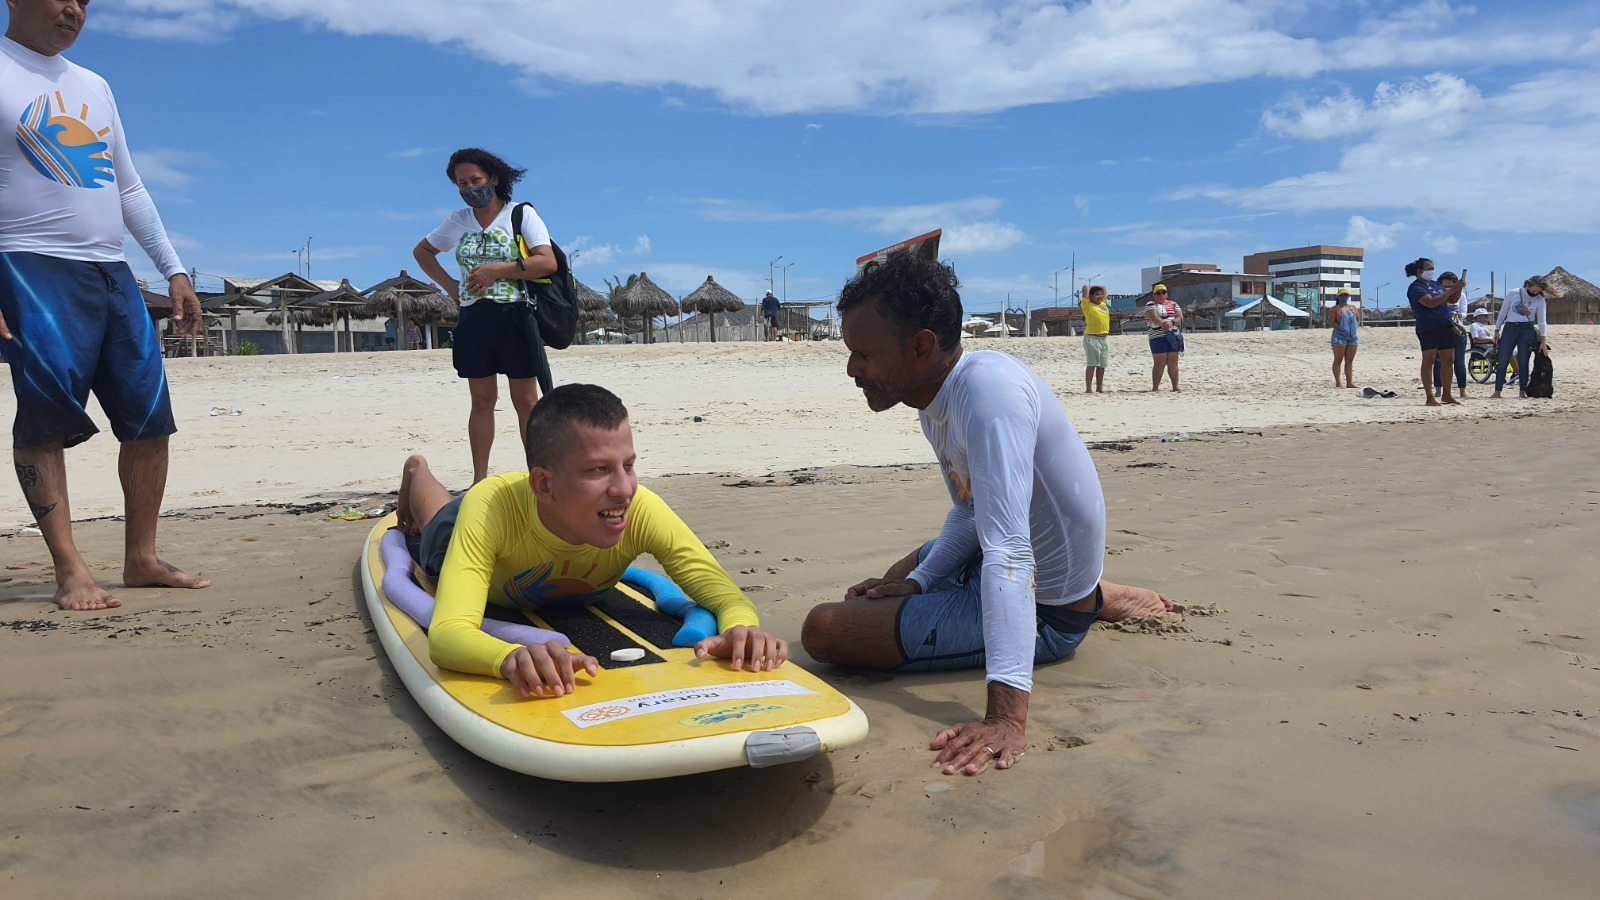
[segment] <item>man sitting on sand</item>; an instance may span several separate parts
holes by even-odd
[[[734,669],[772,670],[787,659],[788,643],[760,629],[757,612],[697,537],[657,495],[637,483],[632,433],[625,407],[615,395],[596,385],[571,384],[555,388],[532,409],[527,425],[526,455],[529,472],[488,477],[454,500],[418,454],[405,461],[398,503],[401,529],[421,535],[421,564],[437,581],[436,603],[429,635],[430,657],[441,668],[508,679],[522,697],[559,697],[573,691],[578,668],[597,675],[597,660],[554,643],[524,646],[504,642],[480,631],[486,601],[526,610],[599,601],[640,554],[650,553],[688,594],[716,616],[721,633],[696,644],[696,655],[731,659]]]
[[[875,412],[903,403],[915,409],[943,470],[953,504],[939,537],[889,567],[883,578],[870,578],[846,590],[845,601],[815,606],[803,625],[802,644],[817,661],[877,669],[909,671],[987,667],[988,701],[985,720],[942,729],[930,744],[945,774],[981,772],[992,761],[1007,769],[1023,752],[1033,666],[1071,657],[1096,619],[1165,615],[1172,605],[1158,593],[1100,581],[1105,548],[1105,507],[1097,472],[1086,448],[1048,385],[1013,356],[993,351],[964,352],[959,342],[962,312],[955,274],[936,262],[902,254],[849,281],[840,294],[843,336],[850,353],[847,370]]]

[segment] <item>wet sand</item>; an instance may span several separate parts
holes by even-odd
[[[205,509],[183,496],[161,527],[167,553],[217,580],[210,591],[126,590],[112,615],[54,612],[44,545],[36,537],[0,536],[0,884],[7,896],[480,896],[518,886],[598,897],[1108,897],[1589,896],[1600,873],[1600,623],[1595,613],[1600,483],[1594,464],[1597,413],[1573,399],[1556,412],[1517,418],[1541,405],[1523,404],[1485,420],[1447,410],[1437,421],[1245,429],[1171,444],[1136,439],[1095,449],[1111,516],[1107,577],[1151,586],[1194,609],[1175,625],[1143,631],[1096,630],[1074,659],[1039,671],[1029,725],[1031,749],[1012,771],[943,778],[925,744],[940,726],[982,714],[983,686],[978,673],[890,676],[818,668],[870,715],[868,739],[825,760],[628,785],[566,785],[509,773],[466,754],[424,717],[389,668],[361,609],[353,564],[369,523],[328,520],[320,512],[232,505]],[[932,466],[893,464],[766,475],[759,466],[726,466],[735,475],[659,477],[649,483],[696,527],[778,633],[796,641],[805,612],[937,530],[947,501]],[[107,579],[120,571],[120,522],[79,524],[79,545]],[[308,475],[300,499],[380,501]],[[638,437],[645,452],[666,428],[647,423]],[[872,421],[915,429],[905,409]]]

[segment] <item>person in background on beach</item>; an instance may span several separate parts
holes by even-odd
[[[385,338],[386,350],[392,351],[397,349],[398,331],[398,326],[396,318],[390,315],[385,322]]]
[[[1332,370],[1336,388],[1341,387],[1340,375],[1342,367],[1344,379],[1343,387],[1354,388],[1352,370],[1359,343],[1359,329],[1361,322],[1360,307],[1350,305],[1350,291],[1340,287],[1335,305],[1328,316],[1333,326],[1330,339],[1333,356]]]
[[[875,412],[903,403],[917,411],[940,465],[953,504],[939,536],[890,566],[882,578],[869,578],[847,589],[844,601],[816,605],[805,618],[801,642],[818,662],[883,670],[917,671],[986,667],[989,704],[983,721],[953,725],[938,731],[930,746],[945,774],[976,774],[992,763],[1009,768],[1026,749],[1026,725],[1034,666],[1071,657],[1096,619],[1166,615],[1173,606],[1160,594],[1101,581],[1106,535],[1105,504],[1094,463],[1054,393],[1036,373],[1007,353],[961,349],[962,308],[955,274],[937,262],[904,253],[846,282],[838,303],[848,356],[847,371]],[[894,510],[883,510],[883,521],[901,521]]]
[[[778,340],[780,336],[778,328],[778,319],[780,304],[777,298],[773,295],[772,291],[768,290],[760,303],[761,313],[768,335],[767,340]]]
[[[419,454],[405,462],[398,500],[399,528],[421,537],[420,563],[437,581],[437,594],[428,637],[431,660],[442,668],[507,679],[522,697],[559,697],[574,691],[579,669],[596,676],[598,661],[554,642],[524,646],[504,642],[481,631],[486,601],[525,611],[600,601],[639,555],[649,553],[695,601],[716,615],[721,633],[695,644],[696,656],[730,659],[734,668],[768,672],[784,665],[788,643],[761,629],[756,609],[692,531],[657,495],[637,483],[632,433],[626,408],[614,394],[595,385],[569,384],[554,388],[532,411],[526,427],[527,472],[495,476],[478,482],[460,498],[453,499]]]
[[[1518,374],[1529,372],[1529,359],[1537,335],[1538,352],[1547,353],[1546,330],[1547,309],[1545,295],[1546,284],[1543,276],[1533,276],[1525,280],[1521,288],[1508,291],[1500,309],[1495,325],[1495,337],[1499,345],[1496,368],[1495,390],[1490,398],[1500,399],[1505,380],[1506,364],[1514,357]],[[1519,397],[1526,398],[1525,377],[1519,382]]]
[[[1494,332],[1489,323],[1491,312],[1487,307],[1480,307],[1472,312],[1472,321],[1469,327],[1469,339],[1472,348],[1482,350],[1487,353],[1492,351],[1495,343]]]
[[[417,323],[411,322],[408,327],[408,339],[409,349],[414,351],[423,349],[423,335]]]
[[[8,0],[9,23],[0,45],[0,117],[16,124],[15,139],[0,142],[0,337],[16,397],[13,459],[22,492],[51,554],[57,587],[53,602],[67,610],[107,609],[121,605],[97,580],[74,543],[64,453],[99,432],[85,407],[92,389],[121,446],[118,468],[125,501],[124,586],[206,588],[211,581],[186,573],[160,559],[156,547],[157,524],[169,466],[169,436],[176,431],[159,340],[122,249],[124,232],[131,233],[167,281],[180,336],[197,334],[203,321],[199,300],[132,161],[112,91],[101,77],[61,57],[85,28],[88,0]]]
[[[1455,335],[1454,356],[1453,368],[1457,386],[1457,395],[1459,399],[1468,399],[1466,387],[1467,377],[1466,359],[1470,347],[1469,332],[1465,317],[1466,299],[1458,294],[1456,299],[1446,306],[1450,312],[1453,332],[1460,329]],[[1442,389],[1441,376],[1445,366],[1437,356],[1433,368],[1433,383],[1436,390]],[[1438,277],[1439,284],[1447,289],[1458,283],[1460,279],[1452,272],[1445,272]]]
[[[1434,266],[1432,260],[1420,258],[1404,266],[1406,275],[1415,278],[1408,289],[1408,300],[1415,319],[1415,326],[1422,352],[1420,377],[1426,392],[1426,405],[1456,404],[1457,400],[1451,395],[1449,380],[1443,382],[1441,399],[1436,399],[1432,378],[1434,361],[1439,358],[1444,366],[1452,366],[1455,354],[1455,337],[1448,305],[1457,301],[1465,287],[1465,281],[1458,281],[1448,289],[1434,279]]]
[[[1103,393],[1104,374],[1109,358],[1108,338],[1110,331],[1110,319],[1106,288],[1100,284],[1086,287],[1081,306],[1085,321],[1083,341],[1086,361],[1085,380],[1085,393]]]
[[[456,210],[414,248],[414,256],[421,268],[457,302],[460,312],[452,343],[452,360],[459,377],[467,380],[471,398],[468,431],[475,483],[487,477],[490,453],[495,435],[494,411],[498,400],[497,375],[506,376],[521,435],[526,439],[526,422],[538,398],[539,353],[534,341],[533,307],[525,300],[525,282],[548,277],[558,269],[546,225],[529,206],[520,227],[526,257],[513,238],[512,188],[527,174],[481,148],[456,150],[447,164],[446,175],[456,186],[467,208]],[[453,248],[463,279],[453,278],[437,261],[438,254]]]
[[[1144,317],[1150,324],[1146,332],[1152,356],[1152,392],[1159,391],[1163,371],[1168,374],[1172,392],[1179,392],[1179,360],[1183,346],[1182,332],[1183,312],[1180,306],[1169,298],[1167,286],[1163,284],[1156,284],[1153,289],[1151,301],[1146,306]]]

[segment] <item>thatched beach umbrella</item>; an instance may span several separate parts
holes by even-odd
[[[434,323],[452,320],[458,311],[455,302],[431,284],[411,277],[403,269],[398,276],[382,281],[361,292],[368,302],[361,310],[375,317],[393,315],[397,321],[397,342],[405,342],[408,320],[414,319],[420,323]]]
[[[708,275],[705,282],[683,300],[682,307],[685,312],[706,314],[710,321],[710,340],[715,343],[715,314],[719,312],[726,313],[743,311],[746,302],[715,282],[713,277]]]
[[[630,276],[627,282],[613,287],[613,293],[610,303],[610,308],[620,316],[637,316],[642,317],[647,343],[652,342],[654,317],[678,313],[678,305],[674,298],[648,278],[647,273],[642,272],[635,276]]]
[[[1573,325],[1583,321],[1583,315],[1595,316],[1600,310],[1600,288],[1584,279],[1574,275],[1558,265],[1545,277],[1548,302],[1553,306],[1558,303],[1560,307],[1571,312]],[[1551,322],[1555,321],[1555,316],[1548,316]]]
[[[609,310],[609,305],[606,297],[580,281],[576,281],[579,312]]]

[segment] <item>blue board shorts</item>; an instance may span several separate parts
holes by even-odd
[[[902,656],[908,661],[898,669],[909,672],[977,668],[984,666],[986,658],[983,635],[981,601],[982,556],[980,551],[958,572],[929,586],[924,592],[910,596],[902,603],[896,623],[896,637]],[[1062,606],[1036,604],[1036,638],[1034,665],[1043,665],[1072,657],[1103,609],[1103,598],[1097,583],[1094,611],[1075,611]],[[919,561],[925,558],[934,542],[927,543],[919,551]]]
[[[26,252],[0,253],[0,309],[14,337],[11,341],[0,340],[0,353],[10,365],[17,406],[13,429],[14,447],[36,446],[62,440],[67,448],[84,442],[99,431],[85,408],[92,390],[120,442],[159,438],[176,432],[165,374],[160,342],[131,269],[124,263],[85,262]]]

